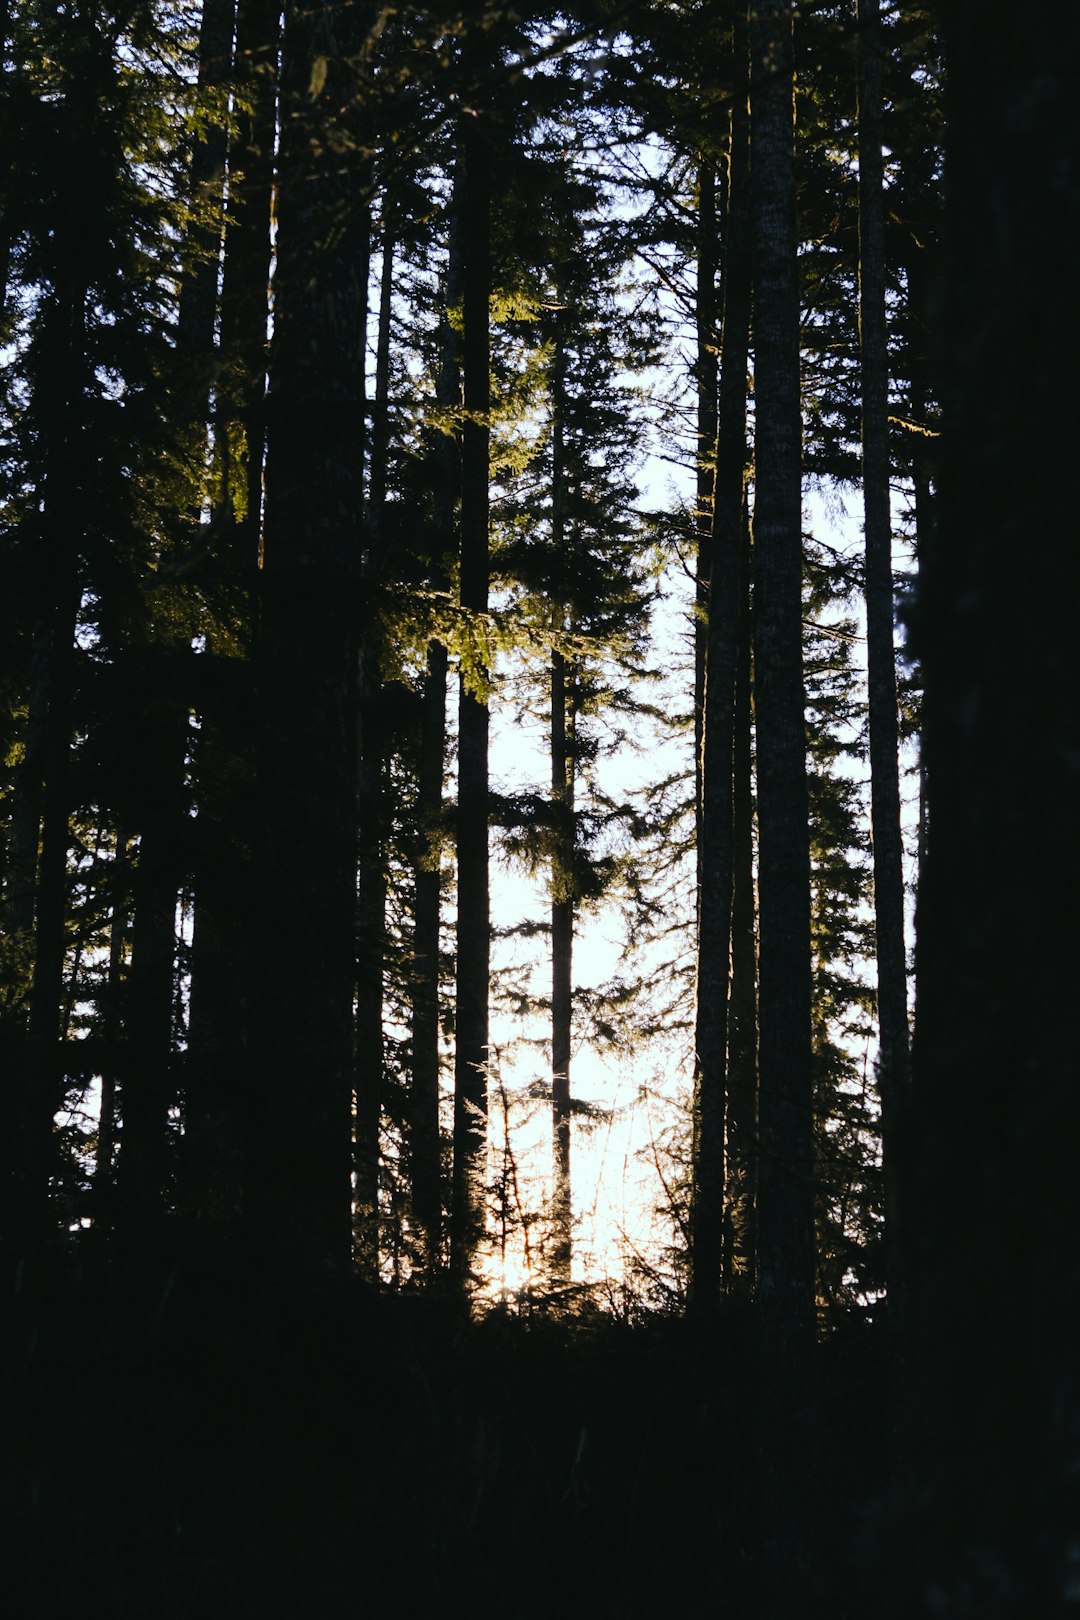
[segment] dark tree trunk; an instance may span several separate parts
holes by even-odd
[[[444,644],[433,640],[428,647],[420,720],[421,734],[418,793],[419,853],[415,876],[414,975],[412,994],[411,1186],[413,1218],[419,1232],[425,1269],[429,1277],[438,1269],[441,1257],[442,1198],[441,1141],[439,1110],[440,1047],[440,930],[442,890],[438,825],[442,807],[445,765],[448,656]]]
[[[699,891],[701,878],[700,861],[703,806],[701,778],[704,734],[708,612],[718,420],[718,380],[717,281],[719,262],[716,171],[711,164],[700,164],[698,170],[696,321],[697,450],[695,521],[697,532],[697,553],[695,603],[695,750],[698,871]]]
[[[381,571],[382,520],[387,491],[390,426],[390,385],[391,331],[393,300],[393,282],[396,245],[391,220],[385,217],[391,205],[384,199],[384,211],[376,355],[375,394],[372,404],[372,417],[369,490],[369,548],[374,554],[372,566],[376,572]]]
[[[217,418],[218,496],[212,602],[206,640],[211,665],[206,672],[195,771],[198,811],[189,1049],[185,1098],[182,1202],[188,1213],[220,1235],[240,1217],[242,1091],[252,990],[245,965],[250,965],[254,913],[251,830],[255,794],[254,725],[251,667],[254,636],[253,592],[260,553],[270,268],[270,235],[279,40],[278,0],[241,0],[237,8],[235,73],[241,96],[229,150],[229,186],[222,279]]]
[[[169,1110],[176,1098],[173,1058],[177,906],[188,854],[185,778],[189,740],[188,700],[180,688],[177,659],[169,657],[182,646],[177,630],[167,621],[149,624],[142,633],[135,676],[142,699],[139,721],[145,735],[136,822],[140,842],[134,868],[132,937],[121,1100],[122,1129],[116,1178],[118,1234],[130,1253],[152,1253],[170,1176]],[[187,187],[196,212],[186,243],[187,261],[180,291],[175,352],[176,378],[173,427],[196,472],[189,509],[178,514],[180,525],[198,526],[215,353],[214,339],[222,237],[227,130],[223,120],[212,118],[192,151]],[[199,89],[221,90],[231,71],[235,0],[204,0],[199,43]]]
[[[74,676],[74,640],[77,617],[75,596],[69,580],[59,591],[48,629],[42,631],[46,694],[42,731],[41,781],[31,787],[40,793],[40,840],[34,896],[33,966],[29,997],[19,1129],[20,1219],[28,1237],[43,1230],[47,1215],[49,1177],[55,1167],[54,1118],[61,1101],[60,1051],[63,974],[66,941],[67,865],[70,842],[70,754]],[[47,493],[43,514],[46,530],[75,519],[66,496],[51,501]],[[58,546],[62,574],[76,566],[69,545]]]
[[[805,1573],[800,1567],[799,1502],[811,1449],[806,1431],[805,1381],[814,1328],[813,1111],[811,1055],[810,879],[802,656],[801,437],[799,301],[794,153],[792,15],[787,0],[760,0],[751,15],[751,127],[756,435],[754,527],[755,692],[759,839],[760,1005],[758,1214],[758,1292],[761,1332],[761,1477],[759,1482],[761,1614],[769,1620],[794,1620],[805,1608]]]
[[[728,1027],[727,1187],[728,1219],[725,1240],[725,1287],[735,1296],[746,1299],[753,1288],[756,1266],[756,1210],[758,1138],[757,1101],[757,963],[753,815],[752,626],[749,597],[750,555],[748,513],[743,505],[743,537],[735,701],[731,987]]]
[[[280,21],[278,0],[239,0],[236,17],[235,78],[242,97],[229,150],[229,184],[222,283],[218,428],[218,457],[221,470],[221,504],[229,514],[222,543],[225,574],[248,578],[258,556],[261,527],[270,259],[270,234]]]
[[[128,839],[123,829],[118,827],[115,836],[115,846],[111,880],[111,915],[109,939],[109,960],[105,999],[104,1039],[105,1057],[102,1067],[101,1090],[94,1174],[94,1196],[97,1215],[107,1219],[111,1213],[111,1192],[113,1184],[113,1163],[116,1143],[117,1083],[122,1076],[122,1042],[124,1038],[123,1001],[126,989],[126,965],[130,905]]]
[[[187,419],[182,425],[193,447],[197,439],[205,449],[223,223],[224,186],[228,135],[226,119],[212,116],[192,148],[187,185],[195,213],[185,241],[187,262],[179,299],[177,355],[181,365]],[[203,0],[199,42],[198,84],[202,92],[222,92],[231,74],[236,0]],[[201,469],[204,457],[195,451],[191,462]]]
[[[705,709],[701,764],[702,804],[699,855],[699,934],[694,1126],[694,1175],[691,1235],[691,1304],[697,1314],[711,1315],[719,1300],[722,1280],[725,1186],[725,1121],[728,1085],[728,1021],[731,965],[734,834],[734,720],[744,528],[743,515],[746,456],[746,395],[750,302],[746,28],[737,24],[733,31],[733,83],[742,89],[733,96],[729,135],[728,210],[725,247],[722,358],[707,623]]]
[[[452,1200],[451,1266],[459,1285],[464,1285],[474,1268],[485,1225],[487,1136],[488,1014],[490,947],[488,847],[488,704],[483,690],[488,671],[479,667],[460,680],[458,756],[457,860],[458,909],[457,940],[454,1153]],[[463,375],[465,417],[462,446],[462,476],[460,602],[466,616],[485,615],[488,603],[489,408],[490,188],[490,134],[485,120],[471,116],[463,121],[464,190],[463,207],[464,301]],[[482,67],[483,49],[473,41],[468,56]]]
[[[755,687],[759,835],[760,979],[760,1049],[759,1286],[766,1315],[782,1323],[793,1345],[807,1342],[812,1331],[814,1287],[812,1203],[812,1105],[810,1021],[810,900],[802,647],[801,444],[799,313],[793,141],[793,78],[790,10],[783,0],[763,0],[752,18],[753,75],[752,132],[756,434],[754,527]]]
[[[18,1248],[30,1247],[48,1231],[50,1178],[57,1165],[53,1121],[61,1100],[60,1051],[70,807],[70,756],[75,675],[75,636],[81,593],[79,577],[80,494],[86,475],[82,426],[87,285],[76,243],[66,242],[61,229],[52,295],[42,316],[45,330],[39,354],[35,405],[39,432],[45,448],[36,548],[41,559],[37,599],[43,606],[34,631],[26,748],[16,787],[14,856],[7,923],[13,924],[30,968],[25,998],[18,998],[8,1032],[14,1101],[9,1131],[10,1195],[5,1231]],[[94,114],[77,97],[74,126],[91,140]]]
[[[384,1060],[383,1023],[387,883],[383,842],[385,733],[381,707],[382,687],[377,651],[369,645],[360,661],[359,806],[359,879],[356,1014],[356,1086],[355,1109],[354,1215],[357,1261],[362,1275],[375,1280],[379,1264],[379,1205],[380,1129]]]
[[[441,820],[445,772],[448,653],[442,641],[429,642],[422,699],[418,795],[418,855],[415,872],[414,975],[412,993],[412,1034],[413,1058],[411,1163],[413,1216],[420,1233],[425,1266],[430,1277],[441,1261],[442,1190],[440,1120],[439,1116],[440,1024]],[[442,426],[433,453],[435,554],[432,560],[432,585],[445,590],[448,566],[457,546],[456,521],[461,479],[461,431]],[[460,342],[448,314],[460,302],[462,290],[462,244],[459,218],[461,177],[459,168],[452,202],[441,336],[441,358],[435,400],[442,411],[461,410]]]
[[[184,866],[187,821],[184,777],[189,715],[177,689],[177,665],[160,645],[132,652],[133,672],[141,694],[140,719],[143,729],[139,794],[133,810],[140,835],[133,876],[131,953],[125,1021],[125,1061],[121,1084],[122,1129],[116,1178],[118,1234],[128,1249],[151,1253],[158,1234],[169,1175],[169,1113],[176,1091],[173,1067],[176,948],[176,913]]]
[[[555,820],[555,852],[552,862],[552,1118],[553,1140],[552,1216],[553,1231],[552,1279],[556,1286],[569,1285],[572,1273],[571,1101],[570,1078],[572,1023],[573,943],[575,915],[574,866],[575,769],[574,746],[574,670],[559,650],[553,651],[551,665],[551,777],[552,807]]]
[[[356,134],[364,88],[356,65],[369,18],[363,6],[344,13],[328,2],[309,7],[290,3],[285,12],[275,311],[270,374],[263,582],[259,642],[258,808],[255,826],[257,957],[253,979],[245,1124],[244,1211],[250,1246],[260,1257],[318,1275],[347,1268],[351,1254],[350,1174],[354,1047],[358,635],[364,403],[364,289],[359,272],[366,261],[367,217],[362,154]],[[325,65],[325,78],[313,78],[312,62]]]
[[[354,1220],[358,1263],[361,1273],[374,1280],[379,1274],[379,1136],[383,1090],[384,1052],[383,1028],[387,882],[384,843],[384,782],[386,738],[382,716],[383,689],[375,624],[369,616],[369,638],[360,665],[358,973],[356,1007],[356,1058]],[[393,288],[394,238],[385,218],[384,229],[368,496],[365,571],[369,594],[377,590],[383,567],[384,517],[388,475],[390,334]]]
[[[894,609],[888,408],[889,366],[886,309],[884,168],[882,149],[882,109],[880,0],[858,0],[859,229],[859,318],[862,388],[862,444],[870,755],[879,1036],[878,1083],[880,1099],[886,1218],[886,1273],[891,1304],[900,1308],[900,1271],[896,1258],[899,1240],[895,1183],[895,1122],[897,1101],[909,1084],[909,1044],[904,913],[903,853],[899,781],[897,696],[893,630]]]
[[[552,650],[550,677],[550,747],[552,812],[554,820],[551,872],[552,996],[552,1281],[557,1287],[570,1285],[572,1274],[571,1097],[570,1088],[573,982],[573,940],[576,904],[575,881],[575,671],[558,646]],[[557,558],[566,546],[566,356],[560,316],[557,312],[552,367],[552,547]]]
[[[922,564],[917,627],[925,677],[925,753],[931,824],[918,904],[916,1027],[904,1214],[912,1361],[916,1533],[905,1545],[921,1550],[893,1613],[1016,1620],[1067,1613],[1075,1601],[1076,1436],[1080,1431],[1077,1367],[1080,1121],[1076,1082],[1080,1029],[1080,665],[1076,627],[1080,582],[1074,466],[1080,427],[1080,340],[1075,313],[1080,231],[1080,128],[1075,117],[1075,64],[1080,54],[1080,12],[1067,0],[1045,0],[1026,9],[1020,28],[1013,7],[958,0],[945,8],[948,85],[944,437],[938,533]]]

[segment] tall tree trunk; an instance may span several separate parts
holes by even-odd
[[[441,1258],[442,1199],[441,1142],[439,1107],[440,1050],[440,1000],[441,844],[438,827],[442,806],[446,748],[446,715],[448,656],[445,644],[432,639],[428,647],[420,716],[420,749],[417,812],[419,825],[414,908],[414,974],[411,995],[413,1071],[411,1101],[411,1213],[419,1234],[424,1268],[429,1279],[438,1270]]]
[[[185,779],[189,738],[188,700],[180,685],[182,633],[167,619],[144,625],[132,656],[142,704],[139,719],[146,733],[137,820],[139,840],[133,883],[133,921],[121,1099],[122,1126],[116,1179],[118,1234],[129,1251],[140,1256],[153,1251],[169,1178],[168,1114],[176,1095],[173,1060],[176,911],[188,853]],[[175,431],[197,471],[188,508],[177,514],[181,526],[198,526],[208,437],[223,218],[227,133],[224,121],[213,117],[192,150],[188,179],[189,197],[196,210],[186,243],[186,263],[179,296],[175,357]],[[199,86],[202,91],[221,90],[231,71],[235,0],[204,0],[199,41]]]
[[[386,736],[382,715],[382,685],[377,648],[369,641],[360,660],[359,804],[359,877],[356,1015],[356,1093],[355,1100],[354,1221],[357,1261],[361,1274],[374,1281],[379,1272],[379,1206],[380,1126],[383,1092],[384,1052],[383,1024],[387,886],[383,832]]]
[[[222,280],[218,418],[217,427],[222,503],[231,515],[220,543],[227,575],[238,571],[242,581],[254,567],[259,551],[264,453],[270,258],[270,231],[277,104],[280,8],[277,0],[239,0],[236,16],[235,77],[239,93],[236,122],[229,148],[229,181]]]
[[[753,15],[752,163],[756,428],[754,530],[755,597],[755,693],[760,864],[760,1120],[762,1156],[759,1174],[760,1288],[767,1315],[784,1325],[794,1344],[810,1338],[814,1292],[812,1205],[812,1110],[810,1020],[810,900],[802,649],[801,438],[799,318],[793,139],[793,78],[790,10],[784,0],[763,0]]]
[[[412,999],[411,1185],[413,1218],[420,1235],[424,1266],[430,1278],[438,1268],[441,1255],[442,1196],[439,1105],[440,1027],[441,817],[445,771],[448,656],[444,642],[429,641],[421,707]],[[433,456],[435,553],[431,571],[433,588],[445,589],[449,561],[456,551],[456,517],[461,481],[461,431],[441,425]],[[461,171],[459,166],[452,200],[441,336],[441,360],[436,385],[436,402],[443,413],[461,409],[460,341],[449,316],[462,296]]]
[[[22,937],[29,974],[26,997],[16,1000],[10,1033],[15,1081],[10,1132],[10,1204],[4,1230],[18,1248],[32,1247],[48,1230],[50,1177],[55,1169],[54,1117],[61,1101],[60,1046],[70,812],[70,763],[75,675],[75,634],[81,597],[79,572],[80,492],[86,474],[82,433],[87,282],[77,244],[66,243],[60,230],[53,292],[42,317],[44,326],[34,404],[45,451],[36,547],[49,566],[42,569],[38,597],[43,607],[34,631],[26,748],[16,788],[14,861],[9,892],[10,921]],[[92,140],[95,115],[85,102],[95,94],[89,82],[75,99],[74,126]]]
[[[134,813],[140,833],[132,887],[133,916],[125,1025],[125,1061],[121,1084],[122,1127],[116,1179],[118,1235],[128,1250],[141,1256],[153,1250],[164,1206],[169,1170],[169,1112],[176,1090],[173,1068],[176,943],[176,914],[186,852],[186,794],[184,777],[189,714],[179,692],[177,666],[167,647],[152,645],[132,651],[132,675],[140,690],[140,723],[145,727],[139,797]]]
[[[728,212],[725,247],[722,358],[707,625],[705,707],[701,770],[702,798],[699,863],[699,926],[694,1125],[694,1173],[691,1236],[691,1303],[696,1314],[709,1317],[718,1305],[722,1279],[725,1187],[725,1120],[728,1084],[728,1020],[731,962],[734,843],[734,710],[738,656],[740,582],[744,541],[743,507],[746,458],[746,395],[750,305],[748,124],[746,98],[746,30],[740,22],[733,29],[733,82],[737,87],[731,106],[728,163]]]
[[[697,459],[695,517],[697,540],[695,596],[695,690],[694,694],[697,843],[699,892],[701,879],[700,860],[703,806],[702,773],[707,649],[707,627],[718,422],[718,380],[717,283],[719,256],[716,171],[712,163],[701,163],[698,168],[696,296]]]
[[[116,1142],[117,1080],[122,1079],[124,1028],[123,1007],[130,901],[128,892],[130,882],[127,834],[117,826],[111,882],[112,917],[110,922],[108,974],[106,984],[104,1050],[93,1188],[96,1212],[99,1219],[109,1217],[113,1182],[113,1162]]]
[[[488,675],[481,658],[475,671],[461,676],[459,696],[457,847],[458,920],[457,935],[454,1154],[452,1201],[451,1267],[458,1284],[464,1287],[475,1266],[485,1226],[486,1189],[490,939],[488,848],[488,702],[483,687]],[[475,623],[488,607],[489,433],[490,170],[489,131],[486,120],[472,115],[463,121],[464,198],[463,202],[464,304],[463,371],[465,417],[462,444],[462,500],[460,534],[460,603]],[[480,75],[484,67],[484,42],[470,37],[466,54]],[[476,100],[486,93],[478,82]]]
[[[228,129],[225,118],[211,115],[192,146],[187,182],[189,197],[195,211],[185,244],[187,259],[179,300],[177,353],[181,366],[187,418],[183,425],[194,447],[197,442],[201,448],[194,458],[201,471],[205,456],[215,317],[217,311]],[[203,0],[199,41],[198,85],[201,92],[222,92],[231,74],[236,0]]]
[[[575,670],[559,647],[552,650],[550,677],[550,737],[551,795],[554,830],[551,870],[552,1002],[552,1280],[556,1286],[569,1286],[572,1276],[571,1092],[570,1085],[573,985],[573,940],[576,904],[574,864],[576,838],[575,813]],[[552,547],[557,558],[566,546],[566,356],[560,316],[557,312],[552,367]]]
[[[369,612],[369,635],[360,666],[358,971],[356,1012],[357,1054],[355,1113],[354,1216],[358,1264],[363,1275],[375,1280],[379,1269],[379,1135],[383,1090],[384,1051],[383,1022],[387,886],[384,844],[384,782],[386,739],[382,719],[383,691],[375,615]],[[388,477],[390,340],[395,243],[385,216],[368,491],[365,573],[369,598],[377,591],[383,567],[383,521]]]
[[[575,767],[574,754],[574,670],[557,649],[551,663],[551,752],[553,812],[556,818],[556,852],[552,864],[552,1112],[553,1148],[552,1211],[553,1232],[552,1279],[557,1286],[570,1285],[572,1272],[571,1094],[570,1087],[573,981],[573,940],[575,917],[574,866]]]
[[[240,93],[228,156],[229,180],[222,275],[216,430],[219,477],[215,532],[215,561],[195,777],[197,803],[194,914],[182,1197],[186,1210],[220,1242],[225,1229],[238,1221],[241,1201],[241,1120],[252,988],[247,975],[255,923],[250,829],[254,812],[253,690],[254,590],[261,547],[271,216],[280,19],[277,0],[238,0],[234,73]]]
[[[310,7],[291,0],[285,11],[277,252],[269,395],[263,583],[259,640],[258,812],[253,834],[256,852],[257,970],[253,976],[244,1175],[244,1212],[250,1245],[260,1256],[315,1275],[347,1268],[351,1257],[351,1119],[354,1071],[357,671],[364,403],[364,289],[360,279],[367,235],[363,159],[356,136],[364,90],[359,67],[369,19],[366,6],[342,12],[328,0]]]
[[[761,1332],[761,1442],[764,1473],[758,1490],[761,1521],[761,1614],[769,1620],[794,1620],[805,1604],[805,1578],[800,1568],[797,1475],[809,1459],[804,1384],[814,1328],[813,1103],[811,1056],[810,878],[802,654],[801,436],[799,300],[794,152],[792,12],[788,0],[759,0],[751,14],[751,133],[756,431],[754,528],[755,688],[759,840],[760,1006],[758,1218],[758,1290]]]
[[[756,1210],[758,1142],[757,1095],[757,963],[753,817],[752,624],[749,597],[750,556],[748,515],[744,501],[738,640],[739,649],[735,696],[731,985],[728,1028],[728,1078],[726,1192],[729,1212],[725,1238],[725,1289],[740,1298],[748,1298],[753,1287],[756,1267]]]
[[[945,9],[948,91],[944,433],[938,533],[922,563],[918,621],[925,679],[924,742],[930,810],[929,841],[918,901],[916,1018],[904,1217],[912,1357],[913,1496],[919,1523],[904,1545],[920,1554],[898,1584],[896,1613],[1014,1620],[1067,1613],[1076,1602],[1077,1323],[1080,1319],[1080,1126],[1076,1082],[1080,1029],[1080,660],[1075,626],[1080,583],[1074,465],[1080,426],[1080,338],[1074,313],[1080,237],[1080,130],[1075,115],[1075,63],[1080,55],[1080,11],[1067,0],[1042,0],[1017,20],[1013,7],[959,0]]]
[[[886,1218],[886,1274],[893,1313],[900,1308],[895,1152],[896,1105],[909,1084],[909,1044],[904,916],[903,854],[899,782],[897,697],[893,629],[894,610],[888,409],[889,370],[886,310],[884,169],[882,149],[882,112],[880,0],[858,0],[859,258],[859,318],[862,394],[862,441],[870,754],[879,1037],[878,1082],[880,1099]]]

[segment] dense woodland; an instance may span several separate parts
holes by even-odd
[[[0,9],[4,173],[0,225],[0,1271],[6,1581],[18,1615],[727,1614],[752,1620],[1040,1620],[1080,1602],[1080,1062],[1080,543],[1070,485],[1079,418],[1080,129],[1071,109],[1080,15],[1071,1],[881,0],[595,0],[559,7],[377,5],[373,0],[6,0]],[[598,1141],[624,1140],[640,1206],[597,1236]]]

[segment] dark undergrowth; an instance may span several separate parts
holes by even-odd
[[[165,1274],[100,1265],[10,1281],[3,1345],[4,1459],[0,1524],[9,1544],[4,1575],[5,1614],[30,1620],[72,1615],[126,1620],[178,1620],[182,1617],[497,1616],[512,1620],[554,1615],[634,1620],[647,1616],[751,1616],[756,1608],[755,1399],[751,1323],[731,1314],[706,1337],[671,1319],[640,1323],[495,1312],[473,1324],[446,1302],[342,1286],[315,1291],[247,1275],[176,1266]],[[882,1489],[887,1367],[876,1329],[853,1319],[820,1344],[798,1453],[789,1458],[803,1506],[797,1535],[807,1616],[867,1620],[879,1607],[869,1599],[864,1511]]]

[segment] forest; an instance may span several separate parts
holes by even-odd
[[[10,1614],[103,1616],[724,1616],[745,1620],[1050,1620],[1080,1605],[1080,542],[1072,469],[1079,439],[1080,7],[1063,0],[635,0],[384,5],[365,0],[0,0],[0,1530]]]

